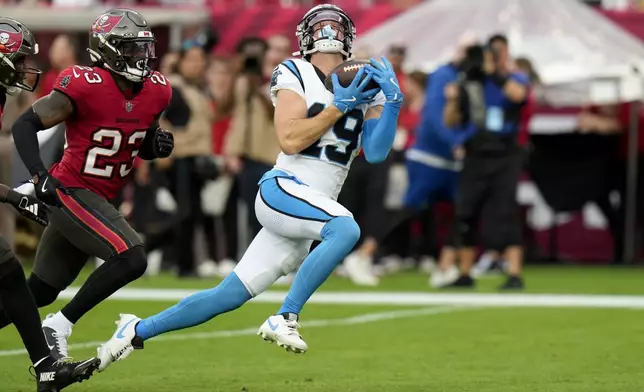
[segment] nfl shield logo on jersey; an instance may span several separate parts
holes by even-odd
[[[131,112],[133,110],[133,106],[132,102],[128,101],[125,105],[125,109],[127,112]]]

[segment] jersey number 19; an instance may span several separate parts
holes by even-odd
[[[320,148],[321,139],[319,139],[310,146],[300,152],[300,154],[320,159],[323,148],[327,158],[330,162],[345,166],[349,163],[354,152],[359,146],[360,137],[364,120],[364,115],[362,111],[358,109],[354,109],[346,114],[335,123],[332,129],[335,136],[340,140],[348,142],[343,151],[334,145],[328,145]],[[307,114],[309,118],[315,116],[324,110],[324,105],[320,103],[315,103],[309,109]]]

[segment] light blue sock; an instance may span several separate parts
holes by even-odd
[[[304,305],[310,297],[322,284],[329,277],[333,271],[351,251],[360,237],[360,231],[359,227],[353,218],[343,216],[334,218],[325,224],[321,232],[322,242],[304,260],[292,283],[291,287],[278,313],[292,313],[299,314]]]
[[[190,327],[201,324],[210,320],[216,316],[238,308],[252,297],[237,275],[233,272],[224,279],[219,285],[214,288],[202,291],[185,298],[175,305],[151,317],[141,320],[136,327],[136,335],[145,340],[164,333]]]

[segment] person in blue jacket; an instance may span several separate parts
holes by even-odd
[[[462,155],[462,145],[473,133],[473,129],[446,128],[443,124],[443,108],[446,103],[445,88],[459,79],[462,58],[458,58],[453,61],[439,67],[428,77],[425,104],[422,112],[415,143],[406,153],[406,164],[409,180],[409,187],[404,198],[404,210],[389,226],[384,227],[376,243],[367,241],[347,258],[361,258],[366,263],[372,259],[377,249],[377,243],[381,243],[401,224],[437,200],[453,201],[455,198]],[[456,251],[450,238],[441,251],[439,267],[432,275],[430,283],[436,287],[442,287],[450,284],[459,277],[459,271],[456,265]]]

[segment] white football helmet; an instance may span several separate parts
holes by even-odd
[[[292,55],[301,55],[308,60],[311,54],[318,52],[323,53],[341,53],[345,59],[350,57],[351,53],[352,45],[356,35],[356,31],[355,26],[351,18],[339,7],[329,4],[323,4],[315,7],[307,12],[297,26],[296,34],[300,50]]]

